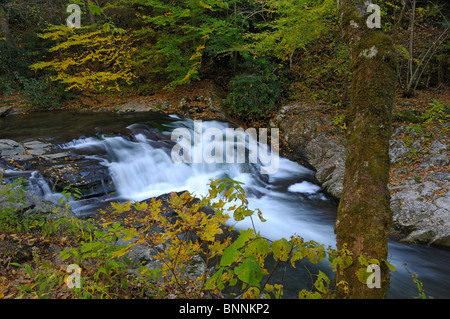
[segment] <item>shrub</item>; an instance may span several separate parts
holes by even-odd
[[[434,122],[436,121],[440,123],[447,122],[449,121],[450,117],[450,104],[442,102],[439,100],[433,99],[433,103],[430,103],[430,108],[429,108],[423,113],[422,118],[425,122],[426,123]]]
[[[262,73],[250,74],[246,73],[244,74],[236,76],[231,79],[230,84],[231,90],[226,99],[227,105],[229,106],[228,113],[233,116],[248,122],[263,119],[268,116],[270,112],[274,110],[283,91],[283,84],[279,77],[273,73],[267,74]]]

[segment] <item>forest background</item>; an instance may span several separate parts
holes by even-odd
[[[0,5],[0,88],[8,105],[20,105],[25,109],[57,109],[86,96],[111,96],[150,95],[160,92],[167,92],[203,80],[213,83],[229,115],[247,122],[263,120],[284,103],[299,100],[322,101],[341,110],[348,105],[350,76],[348,72],[349,55],[342,39],[335,1],[242,0],[184,1],[132,0],[108,1],[65,1],[61,0],[29,1],[3,1]],[[444,92],[449,77],[448,6],[446,1],[384,1],[378,1],[381,9],[381,28],[393,38],[401,60],[398,79],[398,91],[400,97],[413,97],[417,90],[438,88]],[[68,28],[66,21],[72,12],[66,10],[70,4],[77,4],[81,10],[81,28]]]

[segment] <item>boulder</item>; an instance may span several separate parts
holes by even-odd
[[[11,157],[11,156],[23,154],[25,152],[25,148],[19,143],[13,140],[5,139],[0,139],[0,156],[6,156]]]
[[[65,188],[69,186],[79,189],[81,193],[81,198],[87,198],[95,196],[100,196],[108,194],[114,191],[115,187],[109,173],[108,168],[100,164],[99,161],[93,159],[79,158],[74,161],[72,157],[66,162],[61,162],[57,165],[52,165],[42,171],[43,176],[51,180],[52,184],[54,184],[55,191],[61,192]]]
[[[287,144],[289,151],[283,153],[291,159],[316,170],[316,178],[325,191],[337,199],[340,197],[342,190],[342,185],[345,169],[345,158],[346,150],[341,136],[336,132],[336,128],[332,124],[332,120],[323,114],[326,110],[326,106],[319,105],[299,104],[295,104],[281,108],[280,112],[271,123],[271,127],[278,127],[282,133],[285,144]]]

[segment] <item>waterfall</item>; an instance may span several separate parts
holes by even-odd
[[[119,195],[124,200],[139,201],[174,191],[188,190],[199,197],[207,194],[210,179],[229,178],[244,183],[249,202],[249,209],[259,208],[267,221],[263,223],[254,218],[256,229],[270,239],[288,238],[292,235],[299,235],[305,238],[332,245],[334,238],[332,227],[323,223],[318,224],[316,220],[323,219],[323,208],[328,205],[331,211],[332,204],[315,180],[313,171],[285,158],[279,158],[279,168],[274,174],[261,174],[261,163],[252,158],[251,145],[260,145],[250,137],[246,139],[242,131],[237,132],[235,139],[230,142],[230,136],[226,134],[231,127],[229,123],[214,121],[203,122],[200,133],[191,119],[180,119],[169,124],[165,131],[159,132],[152,128],[137,124],[128,126],[132,137],[118,136],[80,139],[64,145],[63,148],[78,150],[96,157],[108,168]],[[171,134],[176,128],[185,128],[193,135],[206,132],[212,128],[217,132],[221,132],[224,153],[229,154],[232,150],[245,149],[246,160],[239,160],[236,152],[234,162],[212,162],[198,161],[194,163],[174,162],[170,152],[179,140],[172,141]],[[194,143],[193,138],[190,144],[192,154],[201,154],[216,141],[204,140],[200,143]],[[236,228],[245,228],[252,227],[251,221],[247,220],[237,223]],[[263,152],[267,152],[265,148],[260,148]]]

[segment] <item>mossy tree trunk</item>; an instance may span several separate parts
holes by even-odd
[[[390,37],[384,34],[378,29],[368,27],[367,20],[371,13],[366,12],[365,0],[340,0],[340,20],[344,38],[351,56],[351,104],[347,114],[348,126],[346,141],[347,147],[346,167],[341,198],[335,228],[338,249],[345,247],[352,252],[353,263],[340,274],[336,274],[336,282],[345,281],[348,285],[348,290],[343,289],[344,285],[336,285],[336,298],[384,298],[389,285],[390,273],[385,264],[381,262],[381,288],[370,288],[359,280],[357,274],[358,270],[366,267],[359,263],[358,256],[363,254],[369,258],[374,258],[380,261],[387,259],[387,233],[392,220],[392,214],[390,208],[390,198],[388,186],[390,169],[389,144],[392,129],[391,118],[397,74],[396,54]]]

